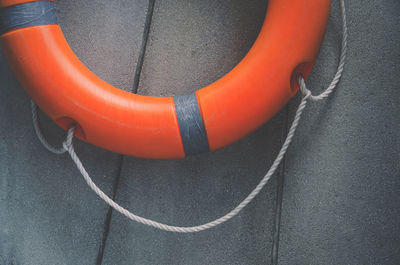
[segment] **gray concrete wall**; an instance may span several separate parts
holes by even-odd
[[[86,185],[67,155],[55,156],[47,152],[36,139],[31,125],[29,99],[15,79],[0,52],[0,120],[0,265],[8,264],[400,264],[400,258],[400,172],[400,124],[399,70],[400,52],[400,1],[369,1],[347,1],[349,32],[349,55],[343,79],[337,91],[324,103],[310,103],[284,163],[261,194],[238,216],[225,224],[205,232],[185,235],[163,232],[134,223],[109,209]],[[139,94],[161,96],[181,94],[197,90],[221,77],[236,65],[252,45],[262,24],[267,3],[261,0],[176,1],[172,0],[155,1],[146,49],[142,49],[144,28],[149,4],[148,0],[122,1],[64,1],[56,2],[59,21],[69,43],[80,59],[101,78],[127,91],[132,88],[136,76]],[[249,136],[233,145],[213,153],[172,161],[148,160],[122,156],[76,141],[76,149],[95,182],[122,205],[145,217],[176,225],[196,225],[219,217],[237,205],[254,187],[266,172],[279,149],[299,100],[298,96],[267,124]],[[328,29],[319,58],[307,85],[316,93],[328,84],[335,71],[340,43],[340,17],[337,1],[333,1]],[[42,127],[52,143],[60,143],[66,134],[41,113]],[[140,79],[137,66],[142,64]]]

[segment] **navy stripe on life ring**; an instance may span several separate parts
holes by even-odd
[[[203,120],[201,116],[199,107],[196,95],[194,93],[188,95],[178,96],[174,97],[174,101],[176,113],[177,117],[184,150],[186,155],[193,155],[210,151],[207,137]]]
[[[0,36],[12,30],[26,27],[53,24],[57,24],[57,20],[55,6],[54,2],[46,1],[35,1],[16,5],[0,9]]]

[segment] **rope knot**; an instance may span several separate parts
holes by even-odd
[[[68,144],[65,140],[62,144],[63,149],[66,151],[68,151],[71,146],[72,145]]]
[[[305,81],[302,75],[299,75],[298,79],[300,90],[302,94],[305,99],[311,98],[312,99],[313,97],[311,92],[307,87],[305,83]]]
[[[72,146],[72,141],[74,136],[75,128],[76,130],[76,125],[72,125],[69,129],[67,135],[67,136],[64,142],[63,143],[63,147],[67,152]]]

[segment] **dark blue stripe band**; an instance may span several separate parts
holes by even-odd
[[[15,29],[26,27],[42,25],[57,24],[57,20],[54,2],[46,1],[36,1],[12,6],[0,9],[0,35]]]
[[[207,137],[196,96],[195,94],[186,95],[174,97],[175,108],[184,149],[186,155],[192,155],[207,152],[209,152],[209,146]]]

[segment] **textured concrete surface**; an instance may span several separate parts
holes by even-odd
[[[0,265],[19,264],[95,264],[99,247],[102,241],[104,224],[108,207],[97,199],[91,190],[87,187],[67,155],[55,156],[43,148],[35,136],[32,125],[29,99],[17,82],[1,53],[0,62],[0,88],[2,95],[0,99],[0,166]],[[129,88],[132,80],[142,34],[147,1],[119,1],[115,3],[68,1],[57,2],[59,22],[71,46],[90,69],[109,82],[123,88]],[[107,192],[111,193],[119,162],[119,156],[80,142],[76,142],[77,151],[99,185]],[[65,134],[41,114],[43,127],[51,142],[60,144]]]
[[[0,135],[0,264],[101,264],[150,264],[272,264],[335,264],[400,264],[400,194],[400,136],[399,67],[400,55],[400,2],[396,0],[369,0],[361,2],[347,1],[349,29],[349,57],[343,79],[337,92],[325,103],[310,103],[284,165],[258,197],[237,217],[222,226],[201,233],[186,235],[163,232],[134,223],[114,212],[110,218],[107,214],[109,208],[90,191],[67,156],[54,156],[43,149],[35,136],[31,125],[29,99],[17,83],[0,52],[0,118],[2,122]],[[298,97],[265,126],[236,144],[216,152],[175,161],[156,161],[124,157],[121,165],[119,156],[77,141],[77,151],[94,180],[110,196],[118,179],[117,202],[140,215],[170,224],[190,226],[206,222],[224,214],[244,198],[266,172],[279,148],[289,120],[298,104]],[[263,20],[266,4],[263,0],[240,0],[194,1],[160,0],[156,1],[138,94],[160,96],[181,94],[193,91],[216,80],[235,66],[254,42]],[[72,48],[87,66],[106,81],[125,90],[131,89],[140,50],[148,0],[122,1],[84,1],[57,1],[59,21]],[[316,66],[307,84],[316,93],[328,84],[335,71],[340,41],[340,21],[338,5],[334,0],[328,31]],[[53,143],[61,143],[64,133],[41,114],[44,130]],[[282,208],[276,207],[284,191]],[[280,236],[274,229],[280,225]]]
[[[346,1],[349,20],[349,50],[346,69],[338,90],[326,104],[310,104],[288,156],[285,171],[285,182],[283,196],[279,264],[400,264],[400,165],[400,99],[399,95],[400,49],[399,41],[400,37],[400,2],[396,0],[377,1]],[[308,84],[315,92],[328,83],[336,66],[337,51],[340,25],[336,2],[326,39],[318,63]],[[298,102],[292,102],[289,108],[294,109]]]

